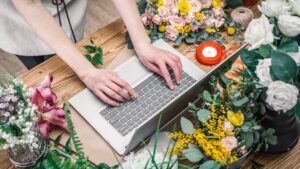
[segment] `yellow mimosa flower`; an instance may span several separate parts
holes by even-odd
[[[182,15],[189,14],[190,12],[190,10],[191,8],[188,0],[179,0],[178,4],[178,8],[180,12]]]
[[[235,126],[241,126],[244,122],[244,116],[243,114],[240,110],[235,113],[232,111],[228,111],[227,113],[227,117],[230,122]]]
[[[212,0],[212,7],[215,8],[220,8],[222,4],[221,0]]]

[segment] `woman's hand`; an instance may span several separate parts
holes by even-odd
[[[179,57],[167,51],[154,47],[150,44],[142,47],[137,50],[137,53],[140,60],[148,69],[158,74],[164,78],[167,84],[172,91],[174,88],[167,66],[169,66],[175,74],[176,82],[179,86],[180,83],[182,70],[182,65],[181,61]]]
[[[86,75],[81,78],[81,79],[92,92],[97,96],[104,102],[112,106],[118,106],[123,102],[127,100],[131,100],[133,98],[137,98],[138,96],[136,92],[134,90],[128,83],[121,79],[120,78],[114,71],[108,70],[92,68],[94,69],[87,71]]]

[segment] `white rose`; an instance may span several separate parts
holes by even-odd
[[[300,18],[296,16],[286,15],[281,15],[278,19],[278,27],[282,33],[286,36],[290,37],[294,37],[300,34]]]
[[[300,0],[289,0],[289,4],[290,4],[292,8],[292,12],[297,15],[300,16]]]
[[[266,102],[276,111],[281,111],[285,112],[294,108],[297,103],[299,91],[298,88],[293,85],[285,83],[281,81],[273,81],[269,86],[267,92],[267,97]]]
[[[249,49],[249,50],[253,50],[258,48],[262,45],[272,44],[274,40],[273,30],[274,26],[273,24],[270,24],[268,18],[264,15],[263,14],[260,18],[252,20],[248,26],[246,31],[245,34],[245,42],[246,42],[252,45],[251,46]]]
[[[264,14],[269,17],[274,17],[278,18],[281,15],[285,14],[289,14],[291,7],[285,0],[266,0],[261,3],[261,6],[258,6],[258,9]]]
[[[289,57],[290,55],[296,63],[299,68],[300,64],[300,47],[298,47],[299,52],[292,52],[288,53]]]
[[[259,83],[266,87],[268,87],[272,81],[271,75],[270,73],[271,59],[269,58],[267,59],[265,59],[259,60],[259,62],[256,68],[256,72],[255,72],[256,74],[259,79]]]

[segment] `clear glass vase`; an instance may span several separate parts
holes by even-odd
[[[47,154],[48,148],[47,140],[43,137],[37,125],[34,125],[32,129],[33,130],[34,130],[36,138],[37,138],[37,143],[36,141],[37,146],[35,147],[29,144],[18,144],[13,147],[8,149],[7,152],[12,163],[14,165],[17,167],[22,168],[32,167],[36,165],[39,160]]]

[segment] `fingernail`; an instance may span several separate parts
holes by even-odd
[[[115,104],[116,108],[117,107],[121,104]]]
[[[134,98],[138,98],[139,97],[138,94],[134,94]]]

